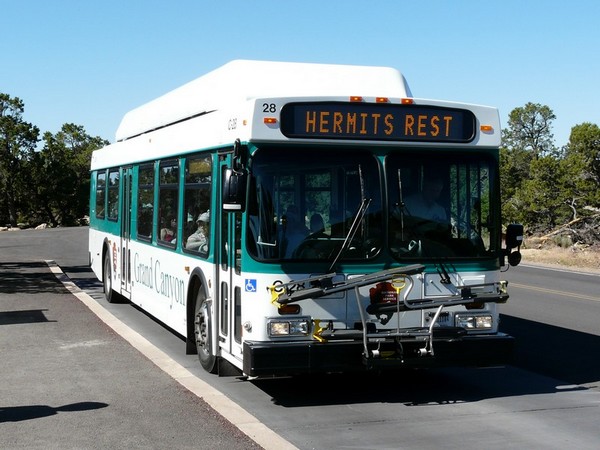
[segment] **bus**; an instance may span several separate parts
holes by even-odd
[[[130,301],[183,338],[187,354],[197,353],[202,367],[212,374],[233,366],[244,376],[252,377],[448,366],[474,367],[507,364],[515,339],[499,330],[499,305],[508,301],[507,282],[501,279],[502,271],[519,262],[523,230],[517,223],[502,228],[499,179],[500,121],[496,108],[413,97],[404,76],[395,68],[286,62],[235,60],[125,114],[113,143],[92,153],[89,252],[91,269],[103,284],[107,302]]]

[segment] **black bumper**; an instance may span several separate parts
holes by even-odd
[[[433,355],[419,356],[418,350],[423,347],[423,342],[403,343],[401,347],[393,343],[387,343],[380,347],[381,358],[371,351],[365,357],[363,343],[359,340],[348,341],[308,342],[261,342],[245,341],[244,346],[244,374],[251,376],[267,376],[333,372],[365,371],[372,369],[384,369],[439,367],[500,366],[510,363],[514,347],[514,338],[502,333],[491,335],[464,336],[451,338],[441,337],[433,339]]]

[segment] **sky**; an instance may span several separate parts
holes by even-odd
[[[265,0],[161,0],[0,0],[0,92],[23,100],[25,107],[23,118],[45,132],[57,133],[65,122],[83,126],[88,134],[112,141],[123,114],[230,61],[240,59],[362,65],[394,67],[404,73],[414,97],[481,104],[497,107],[504,127],[512,110],[529,102],[549,106],[556,116],[552,130],[557,147],[567,144],[572,126],[586,122],[600,125],[600,4],[599,0],[547,1],[523,0],[411,0]]]

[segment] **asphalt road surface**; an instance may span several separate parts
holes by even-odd
[[[81,249],[82,229],[57,229],[40,231],[6,232],[0,234],[0,352],[2,359],[0,370],[0,449],[163,449],[167,448],[234,449],[262,448],[206,403],[168,375],[111,329],[65,288],[44,260],[56,257],[77,272],[83,255],[72,253]]]
[[[87,228],[0,233],[0,348],[6,357],[0,377],[0,448],[258,448],[256,442],[248,438],[254,428],[273,433],[271,441],[260,441],[264,448],[400,449],[448,448],[486,449],[597,449],[600,442],[600,383],[598,327],[592,326],[600,316],[600,298],[587,286],[598,287],[598,278],[561,273],[548,272],[535,268],[515,268],[507,273],[511,298],[503,308],[503,328],[518,337],[516,364],[505,368],[428,370],[364,376],[339,375],[248,381],[235,376],[219,377],[203,373],[194,355],[185,355],[183,341],[129,304],[107,305],[102,298],[100,284],[91,276],[87,265]],[[166,367],[159,361],[151,362],[135,347],[97,318],[90,309],[60,285],[41,262],[52,259],[90,297],[100,310],[109,312],[128,330],[132,330],[165,355]],[[223,410],[216,413],[209,397],[195,394],[179,382],[172,368],[191,374],[188,378],[205,383],[252,418],[251,426]]]

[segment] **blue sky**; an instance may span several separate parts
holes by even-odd
[[[585,122],[600,124],[600,4],[597,0],[565,1],[397,0],[210,1],[197,0],[161,1],[153,0],[0,0],[0,91],[25,101],[25,119],[44,131],[57,132],[64,123],[83,125],[88,133],[112,141],[124,113],[233,59],[244,59],[390,66],[403,72],[415,97],[470,102],[498,107],[504,127],[511,110],[531,102],[549,106],[557,117],[552,128],[557,147],[567,143],[572,126]]]

